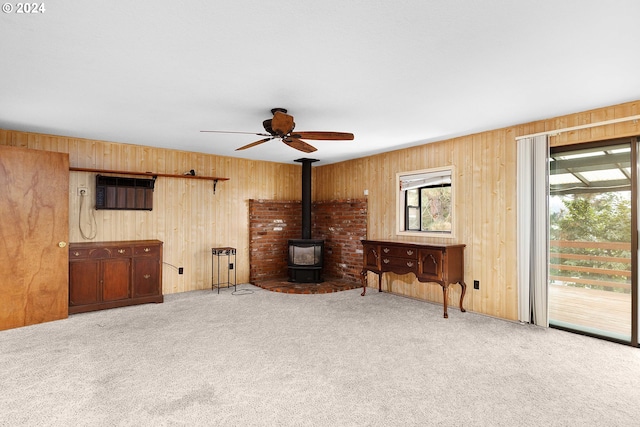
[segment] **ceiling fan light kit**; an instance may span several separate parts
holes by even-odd
[[[280,108],[274,108],[270,110],[274,117],[263,121],[263,127],[267,133],[236,132],[228,131],[201,131],[201,132],[250,134],[267,137],[235,149],[237,151],[247,149],[256,146],[274,139],[279,139],[287,145],[302,152],[309,153],[318,150],[314,147],[301,139],[322,140],[353,140],[355,136],[351,133],[323,131],[302,131],[293,133],[295,126],[294,117],[286,113],[288,109]]]

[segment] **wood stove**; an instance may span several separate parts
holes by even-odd
[[[293,282],[308,283],[319,283],[323,281],[322,276],[324,245],[324,240],[310,239],[296,239],[288,241],[288,259],[289,281]]]
[[[294,161],[302,163],[302,239],[289,240],[288,251],[288,261],[289,281],[293,282],[310,283],[319,283],[323,281],[322,276],[324,245],[324,240],[311,239],[311,164],[319,160],[305,158],[301,158]]]

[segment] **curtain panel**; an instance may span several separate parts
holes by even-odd
[[[548,200],[549,150],[547,135],[530,137],[517,140],[517,244],[518,300],[519,321],[531,323],[541,326],[548,327],[548,265],[549,261]]]

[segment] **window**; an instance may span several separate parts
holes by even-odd
[[[453,172],[453,167],[397,173],[398,200],[398,235],[412,235],[446,237],[453,238],[453,186],[452,182]]]

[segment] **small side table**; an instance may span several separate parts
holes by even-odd
[[[227,285],[226,287],[234,286],[234,292],[237,290],[236,285],[236,249],[229,247],[222,247],[218,248],[212,248],[212,290],[216,287],[219,294],[221,285]],[[221,272],[226,269],[226,276],[223,274],[222,280],[227,279],[225,281],[221,281]],[[226,261],[226,268],[223,264],[221,269],[221,259]],[[233,269],[233,278],[231,272]]]

